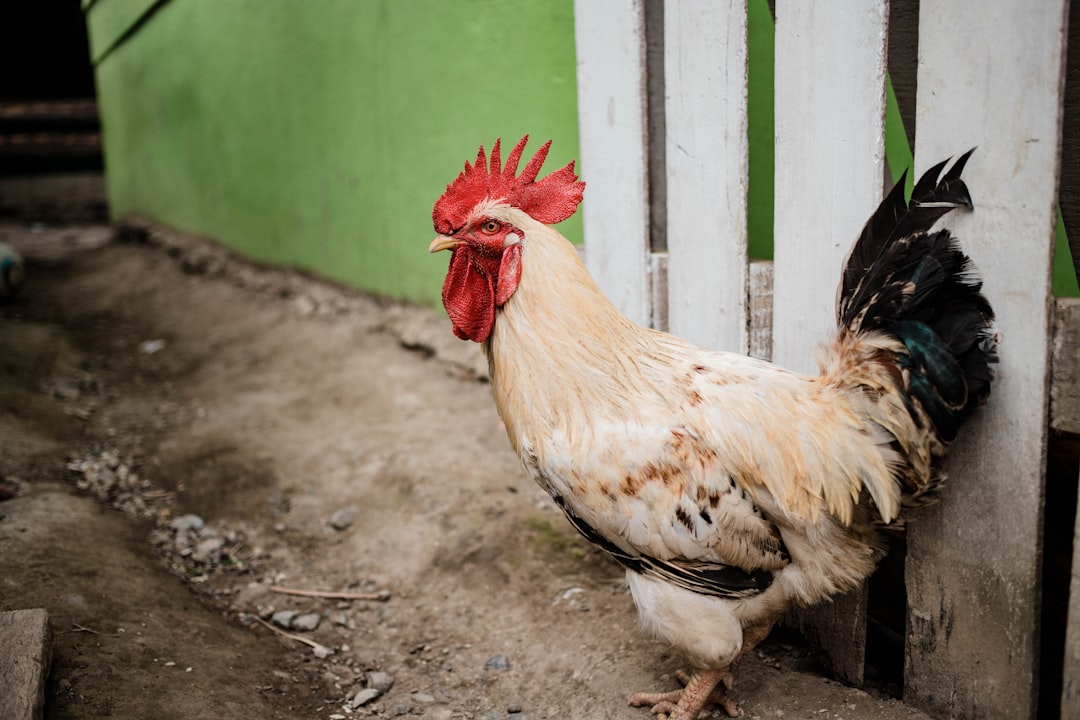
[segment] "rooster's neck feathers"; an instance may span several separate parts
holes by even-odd
[[[573,408],[588,407],[590,395],[605,403],[618,402],[619,397],[631,397],[644,390],[641,364],[649,359],[638,352],[643,348],[642,334],[658,334],[632,323],[604,296],[577,256],[576,248],[560,234],[517,209],[504,207],[492,213],[522,230],[522,276],[517,289],[497,314],[492,335],[485,346],[491,363],[493,387],[502,405],[526,398],[534,410],[557,415],[578,412]],[[633,349],[616,358],[611,355],[612,348]],[[536,418],[530,411],[524,417]]]

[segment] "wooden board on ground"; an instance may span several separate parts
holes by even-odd
[[[51,639],[47,612],[43,608],[0,612],[0,699],[0,720],[39,720],[43,717],[45,684],[51,659]]]

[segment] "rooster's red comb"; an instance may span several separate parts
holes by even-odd
[[[550,140],[541,146],[519,175],[514,177],[528,138],[527,134],[515,146],[502,167],[500,155],[500,139],[495,141],[489,162],[481,145],[474,165],[465,162],[465,169],[436,202],[432,214],[435,231],[444,235],[452,234],[463,226],[473,208],[484,199],[503,200],[527,213],[539,222],[550,224],[561,222],[573,214],[581,200],[585,184],[576,177],[573,161],[539,181],[535,180],[552,144]]]

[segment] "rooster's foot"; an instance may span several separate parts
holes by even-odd
[[[726,694],[734,679],[728,669],[696,671],[689,677],[680,672],[676,675],[685,686],[683,690],[658,693],[635,693],[631,698],[629,704],[636,707],[651,706],[652,713],[669,720],[696,720],[700,711],[711,704],[720,705],[730,717],[737,717],[741,714],[737,704]]]

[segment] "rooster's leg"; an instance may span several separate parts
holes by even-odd
[[[686,682],[683,690],[664,693],[635,693],[630,700],[630,705],[636,707],[651,706],[654,713],[665,716],[672,720],[696,720],[700,711],[710,704],[720,705],[730,717],[736,717],[740,714],[737,704],[726,695],[732,679],[727,669],[695,671]]]
[[[720,705],[730,717],[738,717],[741,713],[736,702],[726,694],[733,684],[733,671],[745,655],[767,637],[775,622],[774,618],[746,626],[743,630],[743,643],[740,653],[728,668],[719,670],[696,671],[691,677],[680,671],[676,671],[676,677],[685,686],[683,690],[660,693],[635,693],[629,703],[634,707],[651,706],[653,713],[667,717],[671,720],[696,720],[698,712],[711,705]]]

